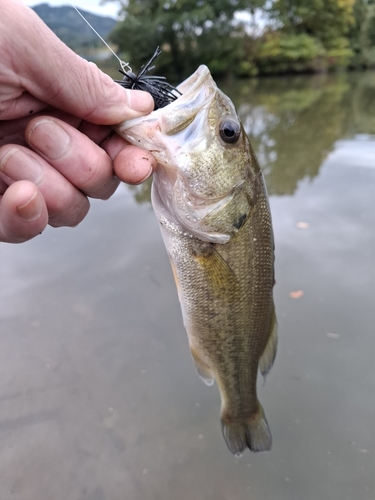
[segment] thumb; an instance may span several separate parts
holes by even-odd
[[[124,89],[101,71],[92,63],[87,62],[72,51],[46,26],[33,10],[16,1],[0,0],[5,31],[1,36],[6,41],[12,40],[11,61],[25,89],[33,96],[41,101],[91,122],[101,124],[114,124],[122,121],[149,113],[153,108],[153,101],[151,96],[145,92]],[[22,33],[22,36],[15,37],[13,33]]]

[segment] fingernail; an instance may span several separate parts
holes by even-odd
[[[144,178],[138,182],[137,181],[136,185],[140,184],[144,182],[151,176],[153,172],[153,168],[151,166],[148,172]]]
[[[43,207],[42,199],[38,192],[35,192],[31,198],[25,203],[17,208],[18,213],[23,220],[27,221],[31,221],[37,219],[41,215]]]
[[[70,137],[64,129],[54,121],[49,119],[45,119],[37,122],[30,131],[27,138],[29,142],[45,156],[49,159],[57,159],[65,154],[70,147],[71,139]]]
[[[18,148],[13,148],[6,154],[0,163],[0,172],[13,181],[24,180],[28,180],[37,185],[43,180],[43,166],[30,154],[25,153],[24,151]]]
[[[136,90],[132,90],[126,89],[128,97],[128,104],[130,108],[143,114],[151,112],[154,108],[154,103],[153,99],[149,93],[144,91]]]

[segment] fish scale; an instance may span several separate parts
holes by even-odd
[[[198,373],[205,383],[211,385],[216,380],[221,396],[221,420],[223,435],[231,452],[238,455],[246,448],[256,451],[270,450],[272,439],[264,411],[257,398],[257,378],[258,370],[266,377],[275,359],[277,344],[277,327],[273,297],[274,273],[274,247],[271,217],[265,185],[258,163],[231,101],[217,87],[206,67],[202,65],[189,79],[177,88],[182,95],[171,104],[148,115],[117,125],[116,130],[129,141],[151,151],[158,161],[152,189],[152,201],[172,267],[180,301],[184,325],[187,331],[191,353]]]

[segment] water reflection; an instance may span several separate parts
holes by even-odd
[[[140,185],[134,186],[129,186],[129,189],[133,194],[135,201],[140,204],[150,202],[151,200],[151,194],[152,178],[151,178],[147,180],[147,181]]]
[[[239,92],[233,93],[239,114],[265,172],[269,194],[291,194],[295,191],[299,179],[306,177],[313,178],[317,175],[323,160],[332,149],[335,141],[344,135],[348,116],[348,109],[345,100],[350,92],[350,87],[346,75],[318,76],[310,78],[302,77],[279,79],[258,80],[255,84],[242,86]]]
[[[48,229],[39,237],[21,246],[0,245],[0,373],[1,499],[109,500],[319,500],[374,500],[375,494],[374,459],[375,377],[374,358],[375,291],[375,222],[374,199],[375,185],[374,74],[254,81],[231,85],[231,92],[267,174],[276,241],[276,303],[279,323],[280,347],[275,365],[259,392],[275,439],[272,451],[261,455],[246,453],[239,461],[230,454],[221,436],[218,411],[220,403],[217,387],[208,388],[198,379],[191,361],[172,274],[156,220],[149,203],[149,186],[121,187],[109,202],[94,201],[88,218],[76,229]],[[304,295],[295,300],[290,292],[302,290]]]
[[[350,137],[360,133],[375,134],[375,75],[371,72],[363,74],[344,74],[257,79],[227,83],[219,83],[220,87],[233,101],[263,170],[269,194],[294,194],[300,180],[306,178],[312,179],[318,175],[321,165],[338,140],[345,137]],[[140,203],[150,201],[151,180],[143,185],[130,188],[134,193],[136,201]]]
[[[364,133],[375,134],[375,77],[374,73],[366,73],[359,78],[355,75],[348,75],[348,79],[351,84],[352,94],[349,98],[350,113],[349,114],[349,125],[347,129],[347,134],[360,133]]]

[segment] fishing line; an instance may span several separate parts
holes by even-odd
[[[135,74],[132,70],[129,63],[122,61],[119,57],[77,8],[72,2],[70,4],[91,29],[99,38],[116,58],[119,61],[121,69],[119,71],[124,75],[123,80],[115,80],[115,82],[128,89],[135,89],[149,92],[154,100],[154,108],[155,110],[166,106],[178,98],[182,94],[176,88],[167,82],[165,77],[159,76],[150,76],[146,74],[153,69],[152,63],[162,52],[158,46],[150,60],[142,67],[138,74]]]
[[[94,28],[89,22],[77,8],[73,3],[70,3],[71,5],[80,16],[105,45],[116,58],[118,60],[121,67],[124,72],[126,71],[126,70],[131,72],[132,70],[129,63],[122,61],[119,57],[112,49],[108,44]]]

